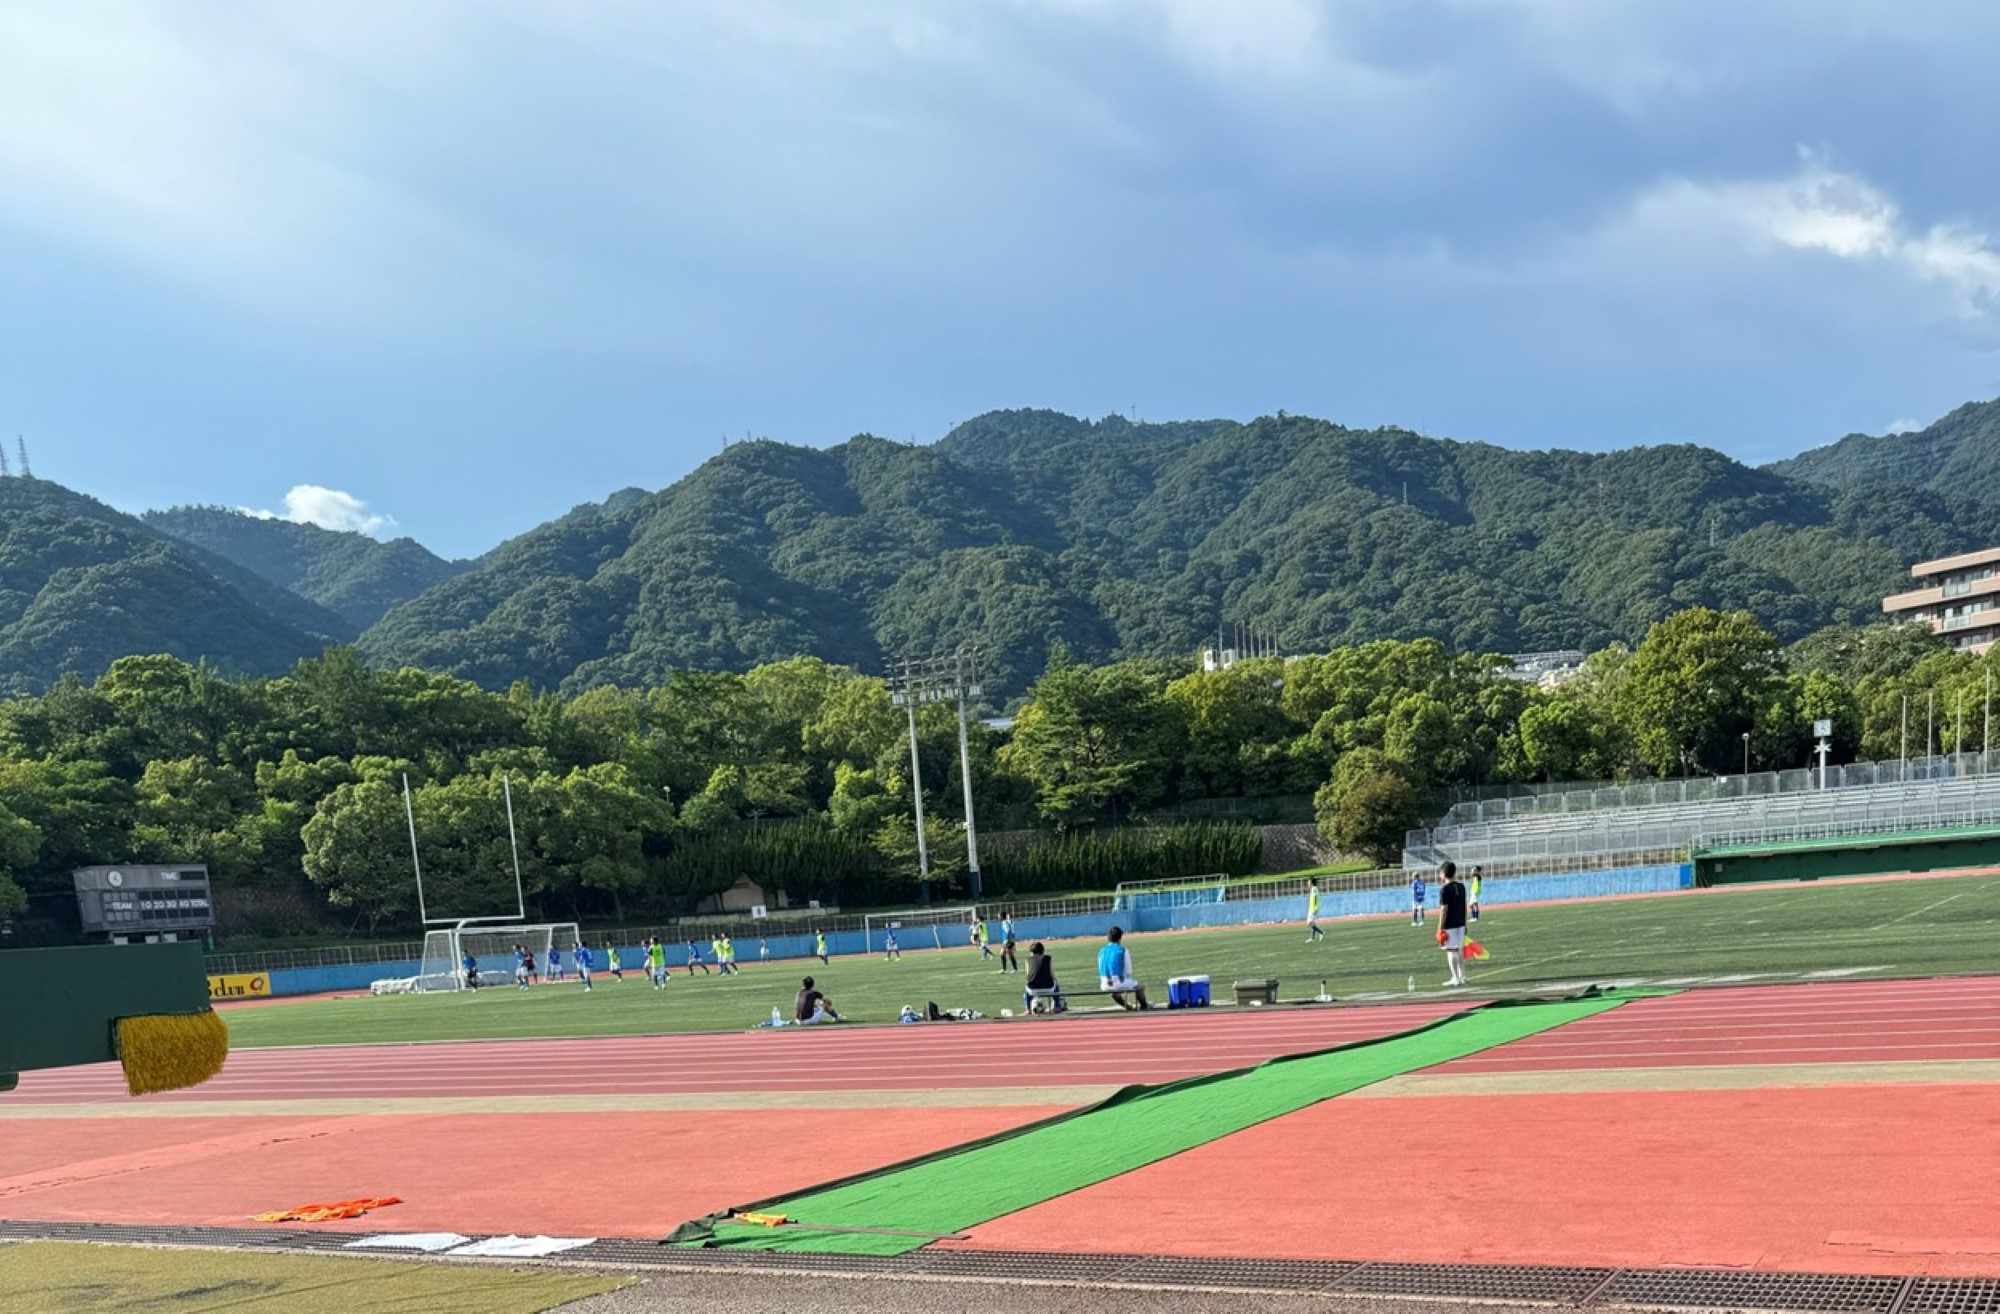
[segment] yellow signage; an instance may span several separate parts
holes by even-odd
[[[270,993],[268,976],[262,973],[249,974],[209,975],[208,980],[209,996],[212,1001],[219,1000],[252,997],[268,997]]]

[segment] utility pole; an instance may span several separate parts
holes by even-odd
[[[974,812],[974,795],[969,750],[967,711],[967,694],[977,698],[983,691],[977,683],[976,664],[977,650],[962,646],[953,655],[953,685],[958,701],[959,733],[970,894],[976,903],[981,896],[982,888]]]
[[[1907,745],[1909,722],[1909,698],[1907,692],[1902,695],[1902,711],[1899,759],[1899,783],[1907,779]]]
[[[912,785],[921,894],[925,903],[929,903],[929,866],[922,797],[921,769],[916,712],[916,688],[911,660],[906,657],[902,663],[900,674],[891,671],[892,704],[904,707],[908,717],[912,771]]]
[[[33,478],[28,455],[23,436],[17,435],[17,450],[22,478]]]

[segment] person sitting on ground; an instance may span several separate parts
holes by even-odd
[[[1114,1003],[1130,1012],[1133,1006],[1122,997],[1128,992],[1134,994],[1139,1010],[1150,1010],[1150,1005],[1134,974],[1130,954],[1122,943],[1123,929],[1114,925],[1109,931],[1106,944],[1099,950],[1098,963],[1101,989],[1109,993]]]
[[[827,997],[815,987],[814,977],[808,976],[802,980],[802,987],[795,998],[795,1021],[800,1025],[815,1025],[842,1020]]]
[[[1046,951],[1043,942],[1035,942],[1030,947],[1024,991],[1024,1007],[1031,1012],[1052,1011],[1057,1012],[1066,1011],[1066,1005],[1055,977],[1052,958]]]

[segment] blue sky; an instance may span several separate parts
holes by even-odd
[[[25,434],[36,470],[129,509],[208,501],[411,535],[450,555],[469,554],[620,486],[662,487],[744,433],[822,445],[862,431],[928,440],[983,409],[1021,404],[1156,419],[1291,412],[1529,447],[1698,441],[1756,462],[2000,394],[2000,8],[1931,0],[1631,0],[1617,5],[1551,0],[681,0],[677,3],[94,3],[0,0],[0,434]]]

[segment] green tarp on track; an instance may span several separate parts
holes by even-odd
[[[894,1255],[920,1249],[938,1236],[957,1232],[1137,1169],[1253,1126],[1388,1078],[1463,1057],[1661,992],[1592,992],[1556,1000],[1497,1001],[1399,1034],[1272,1060],[1255,1067],[1152,1086],[1126,1087],[1100,1103],[974,1142],[776,1199],[737,1207],[732,1213],[780,1214],[797,1225],[773,1227],[735,1222],[721,1214],[682,1226],[668,1244],[819,1253]]]

